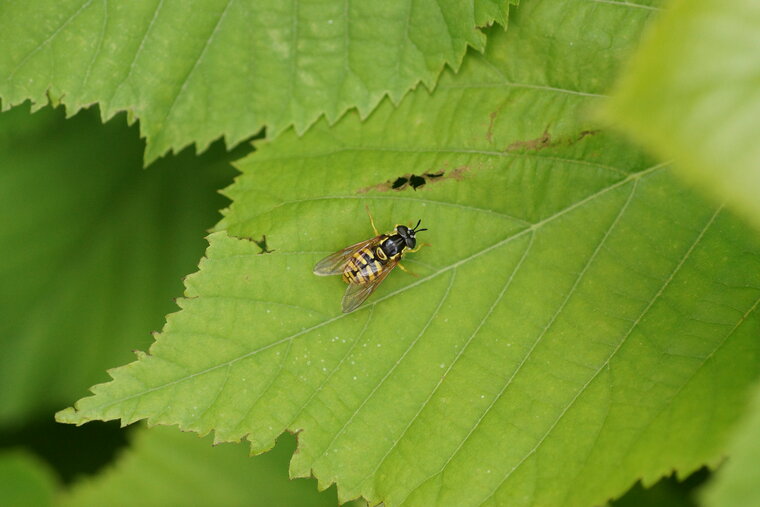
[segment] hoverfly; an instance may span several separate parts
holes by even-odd
[[[356,309],[367,299],[394,268],[398,265],[402,270],[407,271],[399,262],[404,252],[417,252],[423,245],[416,246],[415,234],[428,229],[419,229],[420,219],[413,229],[403,225],[396,225],[393,231],[385,234],[379,233],[370,214],[371,225],[376,235],[374,237],[347,247],[325,258],[316,264],[313,271],[316,275],[325,276],[342,274],[342,278],[348,285],[342,300],[342,309],[345,314]]]

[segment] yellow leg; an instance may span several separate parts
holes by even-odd
[[[411,275],[415,277],[419,277],[419,275],[410,271],[404,267],[401,263],[398,263],[397,265],[400,269],[406,273]]]
[[[413,249],[410,249],[406,251],[409,253],[414,253],[420,250],[422,247],[427,246],[433,246],[429,243],[422,243]]]
[[[381,235],[380,234],[376,227],[374,223],[374,221],[369,209],[368,205],[365,204],[365,208],[369,217],[374,233],[377,236]]]

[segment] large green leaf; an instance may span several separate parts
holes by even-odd
[[[136,432],[131,446],[112,467],[93,477],[79,481],[60,498],[58,505],[67,507],[136,505],[145,506],[276,506],[336,506],[335,490],[318,494],[312,480],[288,480],[287,462],[295,447],[295,439],[287,435],[272,452],[253,458],[249,457],[246,446],[238,445],[224,445],[213,448],[211,438],[198,439],[197,435],[182,433],[173,428],[156,428]]]
[[[757,127],[760,116],[760,2],[749,0],[726,2],[718,0],[676,0],[657,23],[651,36],[635,58],[621,82],[609,109],[609,115],[655,152],[664,157],[676,159],[681,174],[703,186],[709,192],[733,206],[760,226],[760,143],[756,142]]]
[[[0,114],[0,243],[4,246],[0,278],[0,424],[20,423],[34,412],[49,411],[74,396],[83,394],[88,386],[105,378],[103,367],[132,358],[132,348],[148,346],[151,330],[160,328],[163,315],[174,307],[171,298],[181,290],[180,277],[193,270],[203,249],[202,233],[218,219],[218,209],[225,201],[214,192],[231,180],[232,170],[220,145],[199,159],[188,153],[159,162],[154,172],[141,170],[142,145],[134,128],[127,128],[121,118],[102,126],[93,110],[66,121],[62,112],[47,109],[30,116],[26,107]]]
[[[750,410],[733,437],[728,449],[728,458],[726,463],[717,473],[715,479],[703,493],[703,504],[708,507],[730,506],[735,507],[750,507],[760,505],[760,388],[755,388],[751,401]]]
[[[424,505],[590,505],[621,493],[641,476],[647,485],[674,468],[684,474],[717,458],[759,364],[760,245],[738,220],[681,186],[667,167],[652,161],[593,123],[591,113],[653,11],[615,2],[535,1],[522,4],[507,33],[491,32],[486,56],[470,55],[458,75],[446,74],[433,95],[415,91],[397,109],[385,103],[365,122],[350,114],[332,128],[321,122],[301,139],[288,132],[241,163],[242,174],[227,192],[234,199],[197,272],[186,280],[186,295],[147,354],[134,363],[111,371],[114,381],[93,388],[94,395],[59,413],[59,420],[79,424],[96,419],[121,419],[124,424],[142,419],[204,433],[214,430],[217,442],[247,438],[256,450],[268,449],[282,430],[301,431],[290,471],[295,476],[315,475],[323,486],[337,481],[340,499],[361,495],[375,503]],[[428,246],[405,261],[420,277],[394,272],[364,307],[351,314],[340,314],[341,280],[313,277],[310,269],[323,255],[371,235],[363,204],[369,204],[381,229],[423,218]],[[254,242],[264,233],[271,253],[262,255]]]
[[[105,119],[121,109],[140,119],[142,134],[148,138],[146,158],[149,162],[170,149],[176,150],[194,142],[203,151],[211,141],[223,135],[228,145],[234,145],[266,126],[271,136],[291,125],[301,133],[323,113],[331,123],[353,106],[366,116],[386,94],[396,102],[419,81],[432,88],[445,63],[457,68],[468,45],[483,50],[486,36],[477,28],[498,21],[505,26],[509,0],[404,0],[389,2],[322,0],[282,2],[278,0],[262,2],[223,0],[139,0],[124,2],[85,0],[38,0],[21,2],[1,0],[0,13],[0,97],[5,108],[30,98],[37,105],[47,103],[48,95],[63,102],[71,112],[98,101]]]

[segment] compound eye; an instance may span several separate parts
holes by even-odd
[[[405,237],[407,237],[409,233],[409,228],[405,226],[401,225],[400,224],[397,228],[397,232],[402,236]]]
[[[416,244],[416,240],[414,236],[408,236],[405,238],[405,242],[408,248],[412,249],[415,248]]]

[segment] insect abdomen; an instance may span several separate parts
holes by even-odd
[[[346,265],[343,275],[344,281],[351,283],[364,284],[374,280],[383,268],[385,261],[378,258],[373,248],[366,247],[354,253]]]

